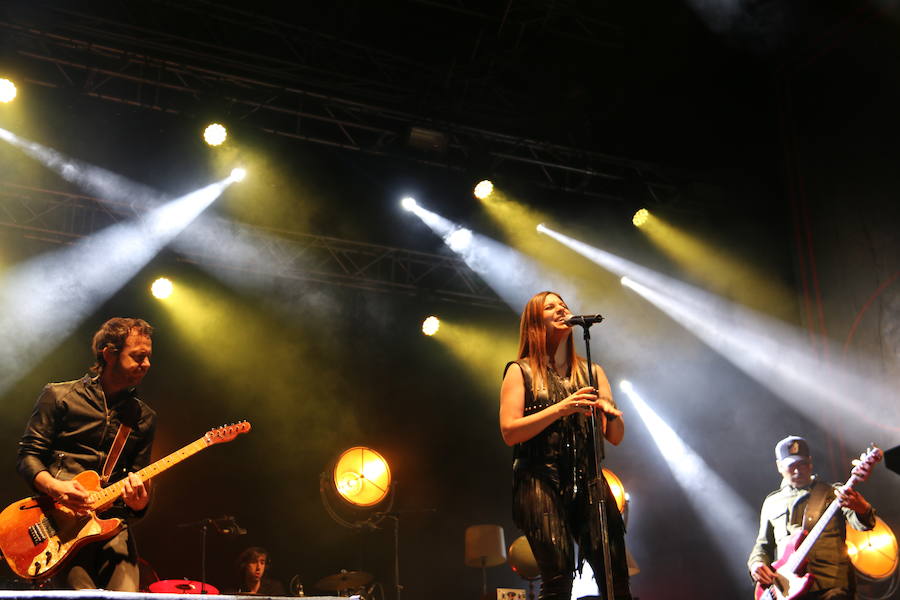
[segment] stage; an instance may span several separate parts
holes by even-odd
[[[38,591],[20,590],[16,591],[0,590],[0,598],[63,600],[70,600],[74,599],[85,600],[184,600],[185,596],[191,594],[149,593],[116,592],[101,590],[46,590]],[[338,596],[304,596],[310,600],[338,600]],[[225,600],[241,598],[246,598],[246,596],[216,595],[216,597]],[[285,598],[281,596],[254,596],[258,598]]]

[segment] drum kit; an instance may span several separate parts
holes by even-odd
[[[361,598],[363,600],[369,600],[374,597],[371,594],[375,586],[367,587],[373,580],[373,576],[369,573],[362,571],[348,571],[342,569],[339,573],[327,576],[316,582],[315,587],[320,590],[336,592],[338,596],[344,596],[348,597],[352,596]]]
[[[215,595],[219,594],[219,590],[213,586],[202,582],[183,579],[174,579],[170,580],[162,580],[154,582],[149,585],[149,591],[153,593],[186,594],[211,594]]]

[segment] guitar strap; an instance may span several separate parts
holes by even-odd
[[[817,523],[827,507],[830,503],[827,497],[828,493],[833,489],[830,485],[823,483],[816,482],[812,487],[804,510],[803,525],[803,530],[809,532]]]
[[[103,467],[101,475],[101,481],[104,486],[108,483],[125,443],[132,430],[130,426],[121,423],[119,427]]]

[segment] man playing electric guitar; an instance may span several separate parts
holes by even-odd
[[[856,598],[854,573],[848,557],[845,543],[846,523],[859,530],[871,530],[875,524],[875,511],[865,498],[852,488],[843,491],[812,476],[813,465],[807,440],[796,436],[789,436],[776,444],[776,465],[783,478],[781,488],[769,494],[762,505],[758,538],[748,560],[751,577],[764,588],[772,584],[776,575],[771,565],[773,561],[782,557],[796,533],[814,526],[829,504],[837,497],[841,508],[822,531],[808,555],[807,571],[813,575],[812,582],[805,594],[801,594],[805,600],[852,600]],[[869,463],[856,467],[864,470],[863,476],[868,476]]]
[[[145,483],[134,473],[149,464],[157,414],[134,395],[134,390],[150,368],[152,326],[140,319],[113,318],[103,324],[93,337],[92,348],[96,361],[89,374],[78,380],[46,385],[37,401],[19,444],[17,470],[34,490],[79,513],[87,511],[89,491],[72,478],[86,470],[101,472],[104,466],[127,478],[122,495],[125,505],[115,504],[103,515],[125,518],[141,516],[149,503],[149,483]],[[127,524],[119,533],[110,539],[85,546],[62,572],[60,584],[75,589],[102,588],[119,591],[138,591],[137,551]],[[115,439],[125,442],[116,464],[105,464]]]

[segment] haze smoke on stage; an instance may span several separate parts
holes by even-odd
[[[512,310],[518,313],[537,290],[551,289],[562,294],[570,306],[580,306],[578,290],[566,277],[542,267],[536,261],[512,248],[485,236],[476,233],[414,203],[406,203],[405,208],[417,216],[436,234],[442,238],[447,246],[463,259],[466,264],[485,281]]]
[[[735,540],[754,540],[756,532],[755,525],[758,521],[757,513],[689,446],[682,439],[641,397],[630,382],[622,381],[619,387],[631,401],[649,432],[677,482],[697,514],[698,520],[709,528],[709,538],[719,547],[720,555],[724,557],[735,579],[742,581],[747,578],[745,543],[735,544]]]
[[[841,436],[864,448],[878,433],[895,435],[900,429],[900,407],[890,386],[879,383],[883,376],[861,357],[856,365],[849,359],[822,360],[811,349],[804,333],[782,322],[599,249],[544,227],[543,232],[613,273],[625,277],[623,285],[636,292],[732,363],[800,412],[830,431],[839,422]]]
[[[169,199],[166,195],[148,186],[143,185],[115,173],[66,156],[55,150],[18,136],[0,127],[0,139],[6,141],[83,191],[97,196],[104,200],[115,200],[130,204],[134,208],[156,205]]]
[[[220,181],[166,203],[134,220],[115,224],[64,249],[36,257],[9,269],[0,281],[0,365],[0,395],[4,392],[60,342],[70,334],[105,301],[137,274],[151,259],[222,193],[229,182]]]

